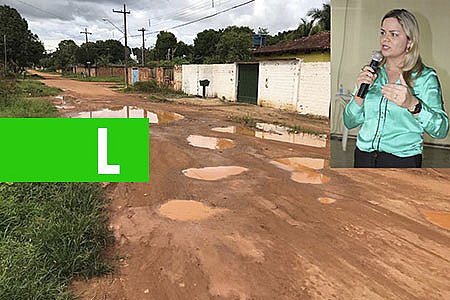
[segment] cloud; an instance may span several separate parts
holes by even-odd
[[[60,40],[71,39],[80,44],[84,42],[84,36],[78,33],[86,28],[93,33],[89,38],[93,41],[107,39],[119,39],[124,35],[107,22],[102,21],[102,18],[107,18],[118,27],[123,28],[123,14],[113,13],[112,9],[123,10],[123,0],[101,0],[97,1],[85,0],[78,0],[74,1],[64,0],[57,1],[51,0],[4,0],[0,3],[16,8],[22,16],[28,21],[30,30],[37,34],[47,49],[54,50]],[[296,28],[309,9],[314,8],[320,8],[326,0],[256,0],[255,2],[214,17],[186,26],[171,30],[177,38],[191,45],[197,33],[209,28],[218,29],[233,25],[242,26],[248,26],[256,30],[260,27],[267,28],[272,35],[279,32]],[[136,0],[129,0],[126,9],[132,12],[127,17],[129,37],[129,46],[138,48],[141,44],[141,36],[137,30],[144,27],[152,31],[158,31],[166,29],[207,16],[245,2],[245,0],[150,0],[146,1]],[[153,45],[156,41],[156,34],[146,35],[146,45]]]

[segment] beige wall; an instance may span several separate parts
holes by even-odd
[[[335,0],[331,0],[332,14],[332,28],[331,51],[332,64],[331,68],[332,80],[331,97],[332,101],[332,112],[331,129],[332,133],[342,133],[340,114],[341,109],[335,95],[339,90],[339,84],[352,91],[354,87],[356,77],[361,67],[369,62],[372,50],[379,50],[379,37],[380,21],[386,12],[395,8],[404,8],[412,12],[418,20],[421,32],[420,39],[420,45],[421,53],[424,63],[437,71],[442,87],[446,112],[450,113],[450,0]],[[425,141],[430,143],[450,144],[450,136],[445,139],[432,139],[426,135]],[[357,133],[353,129],[352,134]]]

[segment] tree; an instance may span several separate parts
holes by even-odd
[[[203,63],[217,56],[218,57],[216,46],[218,44],[222,34],[223,30],[217,31],[213,29],[208,29],[196,34],[198,36],[194,39],[193,56],[193,61],[196,63]]]
[[[76,54],[79,47],[76,44],[73,40],[64,40],[59,43],[56,51],[52,54],[54,67],[58,69],[62,69],[67,70],[67,67],[76,64]]]
[[[162,31],[157,35],[157,40],[155,45],[156,57],[157,60],[163,60],[172,57],[176,47],[177,47],[177,40],[174,34],[170,32]],[[168,54],[170,54],[170,57],[168,57]]]
[[[331,26],[330,21],[330,4],[328,3],[324,3],[321,9],[315,8],[308,11],[307,16],[311,17],[315,23],[316,20],[318,22],[317,23],[320,27],[322,32],[323,31],[330,31]]]
[[[219,42],[217,45],[217,53],[221,58],[222,62],[229,63],[237,61],[244,61],[252,59],[251,50],[253,43],[253,30],[248,27],[228,26],[224,31],[220,38]]]
[[[102,40],[96,41],[95,46],[96,44],[96,50],[99,58],[102,57],[102,61],[106,61],[107,63],[120,64],[124,63],[124,45],[120,42],[116,40],[108,39],[110,40]],[[131,49],[128,49],[128,54],[132,54]],[[128,55],[128,59],[130,59],[129,57]]]
[[[16,72],[22,71],[25,68],[33,65],[39,63],[40,59],[44,57],[45,50],[43,45],[39,40],[38,36],[32,33],[28,28],[27,21],[21,17],[17,10],[6,5],[2,5],[0,8],[0,36],[3,43],[3,36],[6,35],[7,45],[7,49],[6,51],[9,68]],[[1,47],[0,52],[0,56],[4,58],[4,47]]]

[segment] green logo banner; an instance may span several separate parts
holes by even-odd
[[[0,182],[149,182],[149,122],[147,118],[139,119],[94,119],[48,118],[0,118]]]

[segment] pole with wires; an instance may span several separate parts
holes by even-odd
[[[125,59],[124,63],[125,71],[125,88],[129,87],[128,86],[128,69],[127,65],[128,57],[127,35],[127,31],[126,18],[127,14],[130,14],[130,11],[127,12],[126,9],[126,4],[124,4],[124,6],[123,11],[113,10],[113,12],[118,13],[122,13],[124,16],[124,33],[125,51],[124,49],[125,55]]]
[[[146,30],[145,28],[142,28],[137,31],[143,32],[142,33],[142,61],[141,61],[143,68],[145,65],[145,53],[144,55],[145,49],[145,38],[144,34]]]

